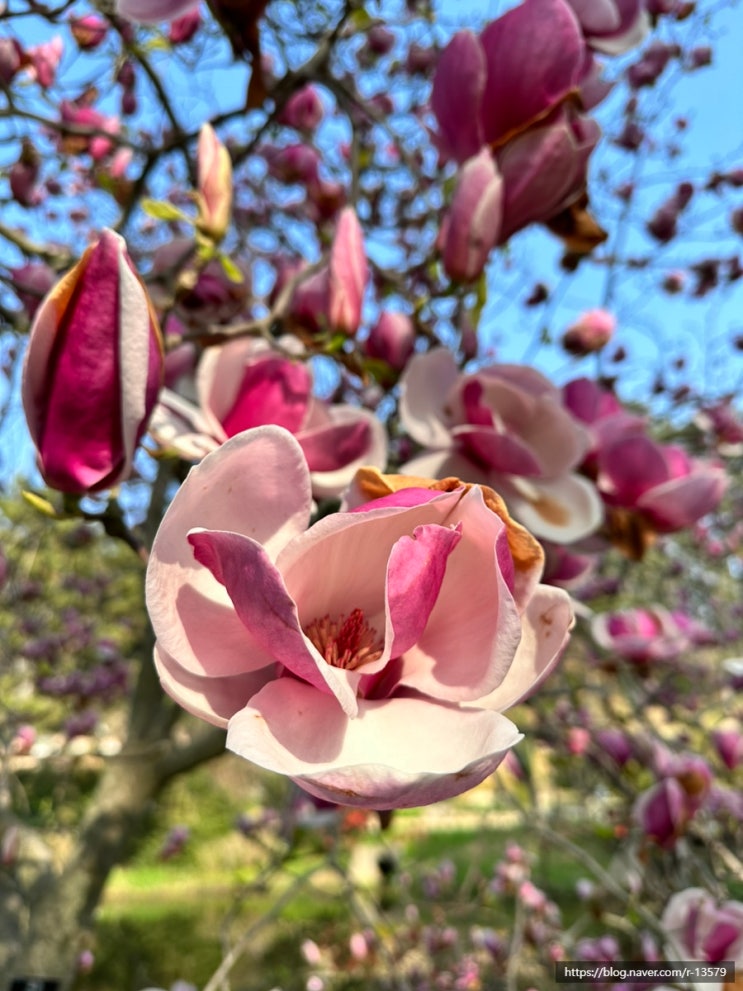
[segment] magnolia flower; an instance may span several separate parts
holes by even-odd
[[[743,902],[730,900],[720,903],[708,892],[700,888],[688,888],[672,896],[661,917],[661,925],[667,934],[669,942],[668,952],[669,958],[705,961],[714,964],[724,961],[733,961],[739,969],[743,964]],[[692,984],[696,991],[722,991],[723,987],[734,986],[718,982]]]
[[[599,646],[615,655],[634,662],[643,663],[650,661],[667,660],[678,656],[690,646],[690,639],[668,610],[658,607],[629,609],[596,615],[591,623],[591,634]]]
[[[281,427],[265,426],[239,434],[193,468],[165,514],[152,548],[146,583],[148,608],[157,638],[155,661],[164,689],[189,711],[227,730],[227,747],[262,767],[287,775],[316,798],[367,808],[388,809],[423,805],[459,794],[484,780],[521,736],[502,712],[528,694],[556,664],[573,619],[567,594],[538,584],[543,556],[536,540],[511,520],[496,493],[452,480],[433,489],[369,473],[356,484],[355,496],[368,500],[350,510],[327,516],[307,529],[311,505],[310,476],[299,443]]]
[[[470,31],[458,31],[441,54],[433,83],[431,106],[440,127],[436,139],[442,158],[465,164],[455,199],[463,201],[453,213],[462,229],[462,215],[476,215],[476,240],[484,257],[494,244],[500,244],[529,223],[551,221],[579,202],[585,190],[588,159],[600,136],[598,124],[578,111],[596,105],[608,91],[598,78],[598,71],[587,51],[580,25],[567,0],[527,0],[488,25],[479,36]],[[470,271],[460,260],[454,278]],[[486,159],[491,159],[491,176],[485,174]],[[460,247],[456,256],[465,257]],[[446,244],[446,228],[441,236]],[[461,233],[454,243],[462,243]]]
[[[634,510],[642,516],[657,533],[670,533],[686,528],[714,509],[723,497],[729,481],[724,468],[706,461],[692,458],[679,446],[659,444],[641,433],[629,418],[624,418],[619,429],[609,432],[611,421],[605,424],[602,442],[598,452],[598,488],[608,505]]]
[[[313,492],[317,498],[336,497],[350,482],[357,469],[363,465],[384,466],[387,456],[386,434],[382,423],[368,410],[346,404],[327,404],[312,395],[312,377],[307,365],[273,348],[265,340],[237,339],[221,347],[208,349],[200,361],[195,383],[197,401],[195,405],[167,390],[161,396],[160,404],[153,418],[151,432],[157,443],[190,459],[198,459],[241,431],[265,424],[277,424],[293,433],[302,447],[311,473]],[[296,345],[294,339],[286,337],[279,342],[285,349]]]
[[[582,459],[590,440],[586,431],[562,406],[559,390],[532,367],[512,365],[493,365],[469,374],[460,373],[450,352],[441,348],[412,357],[401,379],[402,392],[400,410],[402,426],[426,451],[403,466],[403,472],[434,477],[456,476],[495,487],[504,497],[512,513],[539,537],[565,544],[592,533],[600,525],[602,514],[601,502],[592,483],[572,472]]]
[[[40,304],[30,334],[23,372],[22,396],[28,427],[37,449],[40,470],[47,483],[56,489],[79,494],[108,488],[130,475],[135,449],[145,430],[161,386],[163,359],[160,331],[149,296],[128,255],[123,238],[108,229]]]

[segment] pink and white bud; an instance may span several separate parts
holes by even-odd
[[[334,331],[353,336],[360,326],[364,293],[369,279],[369,271],[364,247],[363,234],[356,214],[352,207],[346,207],[340,213],[331,250],[328,272],[328,291],[327,314],[329,326]]]
[[[666,778],[639,795],[633,810],[633,817],[646,836],[655,843],[664,848],[671,848],[683,833],[690,816],[684,790],[675,778]]]
[[[71,18],[70,29],[72,34],[80,49],[87,51],[95,50],[105,39],[108,29],[108,23],[102,18],[94,14]]]
[[[80,494],[106,489],[127,478],[131,470],[135,451],[156,402],[162,379],[163,358],[160,331],[149,296],[127,253],[124,239],[106,229],[99,239],[41,303],[31,329],[23,372],[22,397],[28,426],[38,453],[40,471],[49,485],[62,491]]]
[[[732,725],[711,731],[712,741],[719,756],[727,768],[732,771],[743,763],[743,735],[738,726]]]
[[[616,321],[613,315],[602,309],[593,309],[585,312],[565,333],[562,340],[563,347],[571,354],[578,356],[584,356],[601,350],[613,337],[616,327]]]
[[[230,223],[233,190],[231,157],[228,150],[218,137],[210,124],[204,123],[200,132],[197,151],[198,187],[197,197],[198,211],[197,228],[216,244],[222,240]]]
[[[503,181],[489,149],[485,148],[475,156],[467,160],[461,167],[452,203],[443,221],[439,239],[444,269],[450,278],[463,282],[472,282],[481,275],[491,251],[500,238],[503,206]]]

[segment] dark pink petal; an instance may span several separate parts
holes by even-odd
[[[346,713],[356,714],[355,697],[341,671],[324,663],[300,628],[296,604],[287,591],[281,575],[259,544],[237,533],[201,530],[190,532],[188,538],[198,562],[208,568],[228,593],[241,622],[266,653],[298,677],[321,691],[331,690]]]
[[[442,227],[441,244],[442,258],[445,271],[450,278],[465,282],[473,281],[481,275],[492,249],[498,242],[501,230],[503,183],[489,149],[485,148],[479,154],[465,162],[460,171],[452,202]]]
[[[412,537],[404,536],[395,543],[388,561],[386,583],[387,628],[385,638],[391,658],[396,658],[416,645],[422,635],[438,597],[444,578],[449,557],[461,540],[461,526],[453,528],[430,524],[416,527]]]
[[[726,491],[729,481],[724,470],[710,467],[699,468],[686,478],[674,479],[654,487],[641,494],[637,500],[636,507],[648,516],[655,527],[661,532],[674,532],[688,527],[716,508]]]
[[[324,426],[311,430],[304,430],[299,434],[298,439],[306,458],[311,472],[326,472],[335,471],[362,457],[370,448],[371,430],[367,421],[359,419],[354,421],[337,423],[331,422]]]
[[[585,47],[577,17],[564,0],[526,0],[486,27],[480,38],[487,62],[488,73],[483,100],[483,124],[485,143],[496,144],[536,121],[561,103],[578,85],[583,69]]]
[[[482,96],[485,87],[486,71],[485,55],[479,40],[472,31],[460,31],[455,34],[440,56],[434,78],[431,96],[431,107],[438,121],[440,132],[436,139],[442,154],[446,158],[452,158],[461,163],[478,153],[484,144],[480,119]]]
[[[646,436],[639,435],[619,437],[619,439],[599,452],[599,462],[601,474],[599,480],[599,487],[606,490],[618,504],[632,507],[644,492],[668,481],[668,470],[661,447]]]
[[[227,435],[232,436],[241,431],[260,425],[271,423],[284,427],[294,434],[298,431],[306,416],[311,390],[311,380],[308,370],[303,364],[278,357],[265,357],[246,367],[234,404],[222,420],[222,424]]]
[[[317,797],[345,805],[375,809],[408,808],[446,799],[473,787],[494,771],[507,752],[521,737],[514,725],[500,714],[474,708],[466,709],[411,697],[359,702],[359,718],[348,719],[332,697],[288,677],[270,683],[251,700],[251,705],[233,716],[228,729],[228,748],[260,766],[288,775],[301,787]]]
[[[457,427],[452,432],[453,439],[462,452],[486,469],[501,473],[529,477],[539,477],[543,474],[541,465],[532,452],[520,439],[506,433],[497,432],[493,429],[470,427]]]
[[[596,33],[609,33],[620,27],[620,19],[615,0],[566,0],[575,12],[580,22],[582,30],[588,35]]]

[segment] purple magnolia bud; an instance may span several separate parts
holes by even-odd
[[[0,38],[0,84],[7,86],[11,83],[15,75],[20,69],[23,62],[24,53],[19,43],[13,38]]]
[[[396,311],[384,311],[372,329],[365,343],[365,353],[371,357],[378,358],[386,362],[392,368],[397,371],[402,371],[414,350],[416,335],[415,328],[408,314]]]
[[[675,778],[666,778],[639,795],[633,809],[633,817],[646,836],[655,843],[664,848],[672,848],[683,832],[690,816],[683,788]]]
[[[719,756],[727,768],[733,772],[743,761],[743,736],[739,727],[731,725],[725,728],[716,729],[712,731],[712,741]]]
[[[156,402],[162,379],[163,358],[160,331],[149,296],[127,253],[124,239],[111,231],[104,231],[96,245],[88,249],[75,267],[57,285],[40,305],[31,329],[23,373],[22,396],[28,426],[38,453],[40,470],[49,485],[60,490],[80,494],[108,488],[129,476],[135,451]]]
[[[461,167],[451,206],[444,219],[439,237],[444,268],[450,278],[463,282],[472,282],[481,275],[492,249],[500,239],[503,202],[503,182],[489,149],[485,148]]]
[[[313,132],[320,123],[324,115],[324,108],[317,89],[314,85],[308,84],[293,94],[284,106],[278,118],[279,122],[303,132]]]

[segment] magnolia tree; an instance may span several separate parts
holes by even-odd
[[[28,611],[67,576],[43,574],[30,584],[26,528],[8,511],[1,579],[8,608],[2,735],[0,968],[14,987],[68,988],[93,965],[87,935],[109,875],[145,834],[152,804],[172,780],[227,750],[287,780],[317,809],[374,811],[386,827],[396,811],[457,798],[508,765],[527,821],[538,785],[525,755],[536,742],[549,754],[554,787],[605,798],[595,814],[622,844],[618,871],[608,871],[554,824],[540,820],[541,838],[575,859],[595,937],[562,925],[559,908],[532,878],[528,851],[514,844],[478,891],[513,904],[513,926],[461,935],[419,928],[412,906],[392,931],[367,916],[346,953],[307,943],[308,988],[334,987],[353,971],[360,986],[419,988],[545,987],[560,960],[655,964],[644,987],[734,987],[733,961],[743,966],[743,904],[730,886],[742,869],[733,844],[743,811],[732,777],[743,758],[739,694],[743,673],[733,645],[741,615],[733,586],[741,571],[739,478],[743,425],[733,403],[741,342],[730,322],[704,335],[650,327],[709,301],[723,312],[740,276],[741,168],[726,160],[682,175],[688,118],[666,119],[672,84],[695,79],[713,60],[717,5],[666,0],[527,0],[459,27],[455,4],[246,3],[121,0],[117,7],[9,5],[0,22],[3,148],[4,432],[12,440],[18,390],[41,480],[25,483],[27,501],[84,557],[122,540],[140,561],[147,613],[105,629],[79,608]],[[35,774],[64,772],[76,737],[98,756],[95,785],[69,825],[33,822],[26,793]],[[114,597],[102,594],[124,565],[109,549],[95,575],[70,583],[112,619]],[[710,973],[661,974],[664,960],[709,964]],[[230,950],[207,988],[223,987],[242,945]],[[595,987],[624,988],[623,977],[607,969]],[[5,471],[24,467],[24,439]]]

